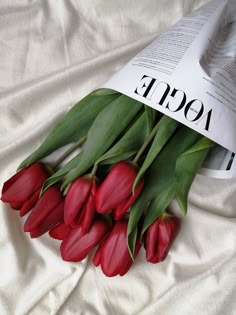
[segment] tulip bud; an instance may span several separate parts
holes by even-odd
[[[42,163],[35,163],[28,167],[25,167],[18,172],[7,181],[3,184],[2,195],[1,200],[10,204],[11,208],[16,210],[20,210],[20,216],[25,215],[35,204],[38,200],[41,188],[45,180],[48,178],[49,174],[45,167]]]
[[[52,229],[49,232],[50,237],[54,238],[55,239],[62,240],[66,237],[69,232],[70,232],[71,228],[70,226],[66,225],[64,221],[63,221],[60,223]]]
[[[31,237],[37,237],[47,232],[63,220],[64,206],[64,201],[61,194],[59,188],[55,187],[50,187],[42,196],[37,202],[35,206],[31,212],[24,225],[24,232],[30,232]]]
[[[146,250],[146,260],[152,263],[162,262],[166,257],[170,248],[180,229],[180,219],[169,214],[165,213],[150,225],[145,234],[144,241],[144,246]]]
[[[108,222],[101,218],[97,218],[93,223],[88,232],[84,234],[80,225],[72,229],[71,230],[66,237],[62,242],[60,248],[62,258],[66,261],[77,262],[82,260],[88,255],[90,251],[100,243],[110,228],[110,226]]]
[[[95,266],[101,265],[101,269],[106,276],[111,277],[118,275],[123,276],[129,270],[133,263],[133,261],[130,255],[128,250],[126,236],[128,223],[125,221],[116,221],[111,232],[99,247],[93,259],[93,262]],[[135,248],[135,258],[140,250],[141,245],[140,241],[138,239]]]
[[[113,210],[113,215],[116,220],[120,219],[130,207],[138,197],[142,189],[144,182],[142,178],[133,195],[132,192],[132,187],[138,172],[138,168],[130,162],[122,161],[115,164],[99,188],[95,196],[96,209],[98,213],[105,213],[109,211]]]
[[[86,233],[89,229],[91,225],[94,218],[96,212],[95,207],[95,194],[97,190],[98,186],[97,180],[95,176],[91,176],[87,175],[87,176],[80,177],[72,183],[68,191],[65,199],[64,220],[67,225],[72,225],[73,227],[79,224],[81,226],[83,233]]]

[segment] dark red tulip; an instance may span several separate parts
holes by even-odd
[[[65,200],[64,218],[64,222],[68,225],[76,226],[74,225],[80,225],[83,233],[86,233],[89,229],[93,221],[94,217],[96,213],[95,206],[95,194],[97,190],[98,186],[97,180],[95,176],[86,175],[88,176],[80,177],[73,182],[70,187],[67,193]]]
[[[40,163],[35,163],[28,167],[23,168],[3,184],[2,195],[1,199],[2,201],[10,204],[11,208],[16,210],[20,210],[20,216],[22,216],[28,212],[35,204],[38,200],[41,188],[44,182],[49,176],[49,174],[44,165]]]
[[[180,229],[180,219],[169,214],[165,213],[150,225],[145,234],[144,240],[144,244],[146,251],[146,260],[152,263],[157,263],[163,261],[166,257],[170,248],[178,233]]]
[[[64,202],[61,193],[58,187],[51,187],[40,197],[35,206],[32,210],[24,225],[24,232],[30,232],[31,237],[37,237],[47,232],[63,220],[64,208]]]
[[[71,226],[66,225],[64,221],[63,221],[60,223],[52,229],[49,232],[50,237],[55,238],[53,239],[63,240],[67,235],[70,231],[71,230]]]
[[[121,161],[116,164],[111,170],[99,188],[96,194],[95,199],[96,205],[96,209],[98,213],[105,213],[109,211],[113,210],[113,215],[116,220],[120,219],[134,202],[138,197],[142,189],[144,181],[141,180],[133,195],[132,192],[132,187],[138,172],[138,168],[133,164],[129,162],[125,161]]]
[[[101,269],[106,276],[111,277],[118,275],[123,276],[129,270],[133,263],[133,261],[129,253],[127,245],[127,241],[126,236],[128,223],[125,221],[116,221],[111,232],[104,241],[99,247],[93,259],[93,262],[95,266],[101,265]],[[135,251],[135,258],[140,250],[141,245],[140,241],[137,240]]]
[[[90,251],[100,243],[110,228],[110,224],[102,218],[98,218],[94,220],[94,221],[88,232],[84,234],[80,225],[79,225],[71,230],[61,244],[60,249],[63,260],[73,262],[77,262],[82,260],[88,255]]]

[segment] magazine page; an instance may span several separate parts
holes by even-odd
[[[135,57],[109,80],[103,87],[111,88],[138,100],[204,135],[229,151],[236,152],[236,143],[234,135],[236,134],[236,63],[235,55],[236,47],[236,1],[215,0],[208,3],[188,16],[183,18],[168,31],[160,36],[152,43]],[[220,164],[221,177],[232,177],[236,175],[236,168],[234,164],[234,155],[230,152],[226,154],[221,154],[214,160],[221,160]],[[214,154],[222,153],[222,149],[217,148]],[[215,163],[208,163],[208,168],[214,167]],[[215,176],[219,177],[216,171]],[[223,175],[222,171],[228,175]]]

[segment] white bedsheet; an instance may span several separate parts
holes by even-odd
[[[31,239],[22,229],[24,220],[6,204],[0,203],[0,315],[52,315],[56,314],[65,315],[77,314],[106,315],[236,315],[236,179],[228,180],[217,180],[198,175],[195,180],[189,196],[189,210],[186,218],[182,222],[182,229],[167,258],[163,263],[154,265],[146,262],[144,249],[140,253],[135,264],[125,277],[106,278],[98,268],[94,268],[89,257],[80,263],[68,263],[62,261],[59,252],[59,242],[46,235],[37,239]],[[0,187],[13,174],[21,161],[40,144],[49,130],[70,106],[101,84],[127,61],[161,33],[183,16],[207,1],[193,0],[85,0],[1,0],[0,7]],[[172,206],[173,210],[178,212],[177,204],[173,201]]]

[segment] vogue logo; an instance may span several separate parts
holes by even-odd
[[[157,79],[144,75],[141,80],[138,86],[134,92],[139,95],[151,101],[155,101],[159,105],[167,109],[172,112],[177,112],[182,111],[184,116],[189,122],[193,122],[198,125],[203,125],[205,130],[209,131],[210,124],[211,120],[212,110],[206,111],[205,107],[201,100],[198,99],[188,100],[185,92],[181,90],[172,87],[167,83],[163,81],[158,81]]]

